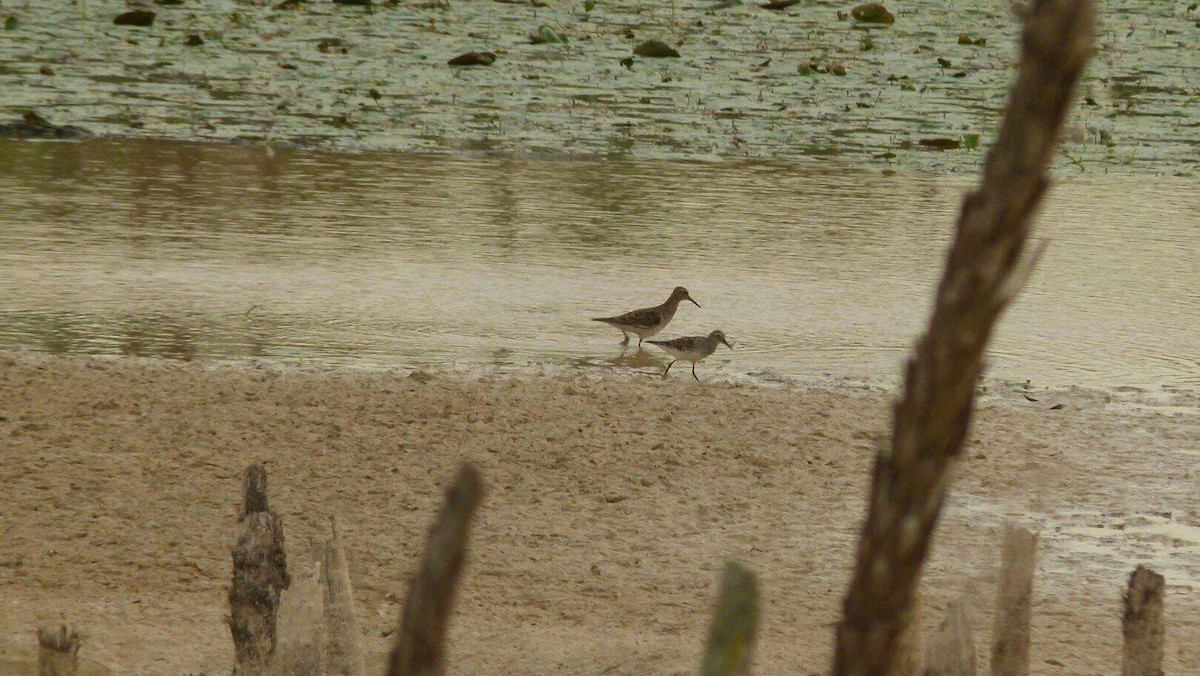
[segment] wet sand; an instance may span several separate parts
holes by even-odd
[[[273,506],[283,516],[292,571],[303,570],[330,514],[342,522],[369,663],[377,665],[444,483],[464,458],[480,465],[490,489],[480,516],[451,636],[452,673],[688,674],[696,667],[722,562],[735,557],[759,573],[767,602],[757,661],[760,673],[819,673],[826,668],[874,447],[888,429],[888,393],[845,384],[771,387],[634,377],[433,374],[426,380],[403,372],[315,371],[9,353],[0,355],[0,500],[5,544],[0,563],[0,663],[33,655],[32,627],[65,619],[85,631],[84,655],[118,673],[224,672],[232,663],[224,600],[241,472],[248,462],[266,462]],[[1150,395],[1073,390],[1039,392],[1032,403],[1015,391],[991,388],[986,395],[925,577],[926,626],[933,626],[948,600],[968,592],[981,662],[985,665],[1000,524],[1008,517],[1043,531],[1034,608],[1033,668],[1037,674],[1110,673],[1120,656],[1119,601],[1127,572],[1148,561],[1167,574],[1168,672],[1200,672],[1198,546],[1186,537],[1200,526],[1195,500],[1199,424],[1194,393],[1172,395],[1177,408],[1147,405]],[[1137,525],[1162,517],[1177,536],[1145,540]],[[1072,517],[1105,533],[1087,542]]]

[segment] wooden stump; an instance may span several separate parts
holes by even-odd
[[[926,643],[925,676],[976,676],[976,649],[965,600],[952,602],[948,605],[945,618]]]
[[[247,675],[262,674],[268,667],[276,646],[276,621],[281,592],[289,586],[281,518],[269,509],[267,498],[267,475],[262,465],[251,465],[245,470],[243,503],[237,526],[236,542],[233,551],[233,582],[229,593],[230,627],[235,649],[234,674]]]
[[[1164,674],[1163,667],[1165,630],[1163,617],[1164,611],[1165,581],[1163,576],[1143,566],[1139,566],[1130,577],[1127,592],[1124,599],[1123,633],[1124,637],[1124,649],[1122,667],[1122,676],[1160,676]]]
[[[326,641],[324,627],[324,602],[321,579],[323,564],[317,563],[293,575],[289,588],[282,593],[277,618],[277,644],[272,666],[272,673],[281,676],[325,676],[323,658]]]
[[[38,661],[38,676],[75,676],[78,666],[78,652],[80,648],[80,638],[78,633],[63,625],[56,630],[52,628],[38,628],[37,637],[39,646]]]
[[[472,518],[482,498],[483,490],[482,479],[477,469],[469,463],[462,466],[453,485],[447,490],[445,503],[430,531],[420,568],[410,584],[395,644],[389,656],[388,676],[438,676],[446,672],[444,644],[450,615],[464,563]]]
[[[994,625],[991,669],[993,676],[1027,676],[1029,672],[1030,622],[1033,580],[1036,563],[1037,536],[1027,530],[1006,524],[1003,535],[1002,559],[996,601],[996,612]]]
[[[702,676],[748,676],[759,620],[759,605],[757,580],[749,570],[734,562],[728,562],[725,567],[701,670]]]

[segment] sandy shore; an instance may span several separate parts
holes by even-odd
[[[757,660],[759,674],[824,672],[863,503],[873,448],[888,428],[888,395],[847,386],[777,388],[583,375],[410,378],[406,373],[316,372],[0,354],[0,671],[33,654],[32,627],[66,619],[85,632],[84,656],[116,673],[223,673],[232,665],[225,600],[241,470],[250,462],[266,462],[274,508],[283,515],[292,571],[303,570],[330,514],[342,522],[369,660],[377,664],[443,485],[463,458],[478,463],[490,488],[479,521],[452,632],[453,673],[685,674],[696,667],[720,568],[732,556],[759,573],[767,603]],[[1009,518],[1043,531],[1036,593],[1032,665],[1037,674],[1112,673],[1120,655],[1119,601],[1126,575],[1138,563],[1150,563],[1168,575],[1168,673],[1200,673],[1200,547],[1188,536],[1200,530],[1196,468],[1200,420],[1185,410],[1138,406],[1134,396],[1077,391],[1041,394],[1031,403],[1013,391],[985,395],[925,581],[926,626],[933,626],[949,599],[968,592],[981,663],[985,666],[1000,524]]]

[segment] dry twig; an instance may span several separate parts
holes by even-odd
[[[1091,53],[1094,8],[1092,0],[1035,0],[1024,19],[1021,67],[995,144],[989,151],[980,188],[965,198],[927,332],[919,340],[906,372],[904,394],[895,407],[891,446],[880,450],[874,468],[867,517],[861,534],[855,568],[837,633],[834,672],[839,675],[883,676],[894,673],[898,640],[909,621],[920,573],[947,492],[950,470],[964,447],[986,347],[997,320],[1019,289],[1011,280],[1023,270],[1023,256],[1035,210],[1049,185],[1045,175],[1076,83]]]

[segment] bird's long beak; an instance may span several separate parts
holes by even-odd
[[[699,303],[689,296],[688,295],[687,300],[688,300],[694,304],[699,308],[701,307]]]
[[[732,351],[733,349],[732,345],[724,339],[723,338],[721,342],[725,345]]]

